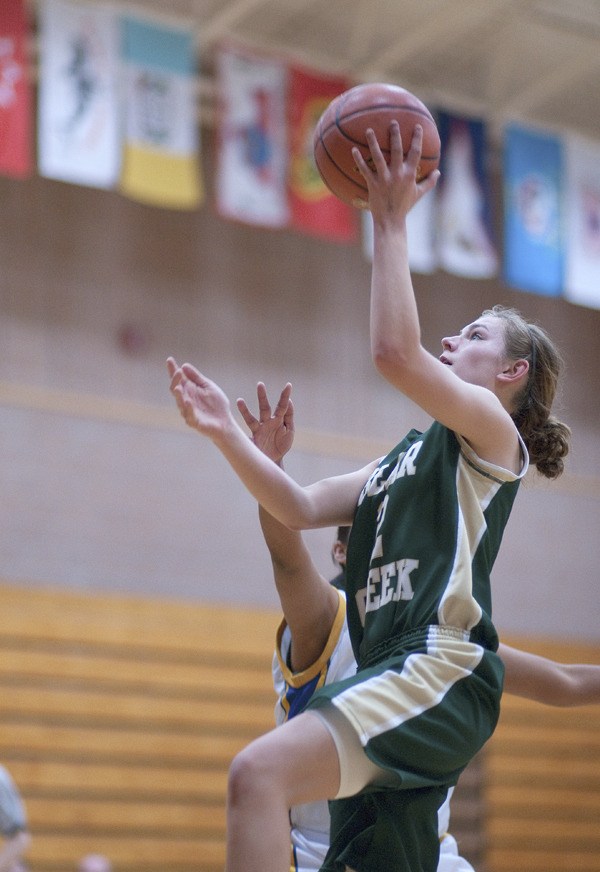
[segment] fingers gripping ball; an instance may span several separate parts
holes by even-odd
[[[415,125],[420,124],[423,129],[423,144],[417,179],[422,180],[438,167],[440,158],[440,139],[436,124],[430,112],[423,102],[410,92],[398,86],[381,83],[369,83],[356,86],[337,96],[321,115],[314,132],[314,154],[317,167],[324,182],[333,194],[348,204],[361,208],[368,207],[368,194],[366,184],[355,163],[352,153],[353,146],[358,147],[368,164],[371,158],[365,131],[371,127],[387,160],[390,156],[389,129],[391,121],[398,120],[405,156],[410,146]]]

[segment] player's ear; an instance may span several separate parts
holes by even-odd
[[[498,375],[499,379],[506,384],[514,383],[515,384],[520,380],[527,377],[529,370],[529,362],[523,358],[519,358],[519,359],[507,361],[503,369]]]
[[[338,539],[334,542],[332,550],[332,554],[334,561],[340,565],[345,565],[346,559],[346,545]]]

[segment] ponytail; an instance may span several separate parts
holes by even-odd
[[[529,377],[523,391],[516,397],[516,408],[512,416],[528,450],[531,462],[543,476],[552,479],[561,475],[564,470],[564,459],[568,453],[571,432],[569,427],[551,414],[563,363],[560,353],[545,331],[537,325],[528,323],[515,309],[495,306],[483,314],[492,314],[505,320],[505,343],[507,356],[514,359],[525,358],[529,363]]]

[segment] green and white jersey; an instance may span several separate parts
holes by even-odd
[[[498,640],[491,618],[490,574],[521,478],[528,468],[527,450],[522,444],[524,463],[519,475],[481,460],[461,437],[435,421],[425,433],[413,430],[383,459],[366,483],[359,498],[348,546],[346,579],[348,603],[348,617],[354,652],[359,663],[373,662],[389,653],[390,640],[430,625],[458,628],[468,632],[471,640],[496,651]]]

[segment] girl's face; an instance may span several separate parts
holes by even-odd
[[[443,351],[439,358],[443,364],[451,366],[456,375],[467,382],[494,390],[496,376],[504,369],[507,362],[505,348],[504,321],[495,315],[485,315],[462,329],[458,335],[441,339]]]

